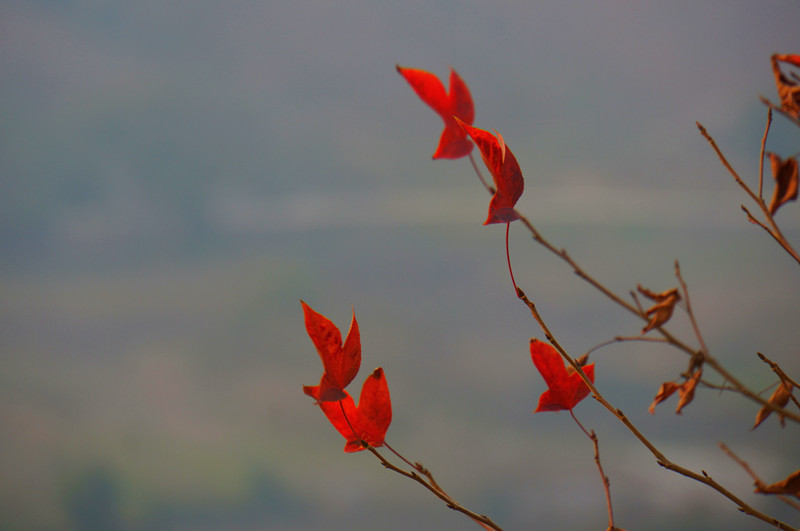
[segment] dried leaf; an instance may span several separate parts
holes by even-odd
[[[664,401],[670,397],[676,391],[680,388],[680,385],[670,381],[662,383],[649,409],[650,414],[654,414],[656,405]]]
[[[774,54],[771,58],[777,89],[781,102],[781,109],[796,119],[800,116],[800,86],[794,81],[788,78],[780,69],[780,62],[786,62],[795,66],[800,66],[800,56],[791,54]]]
[[[776,184],[772,199],[769,208],[770,214],[774,215],[780,206],[789,201],[798,199],[798,160],[794,157],[789,157],[784,161],[777,155],[773,153],[769,153],[771,168]]]
[[[793,385],[783,380],[773,393],[768,401],[769,403],[782,408],[786,406],[792,394]],[[764,406],[758,411],[753,429],[757,428],[764,420],[772,414],[773,409],[767,406]],[[781,425],[785,424],[784,416],[779,414]]]
[[[468,155],[474,146],[467,137],[466,133],[456,122],[455,117],[469,124],[474,122],[474,108],[470,93],[467,86],[457,73],[451,68],[449,93],[445,91],[443,84],[436,76],[426,71],[402,67],[397,64],[396,69],[402,75],[424,103],[428,105],[443,119],[445,126],[432,159],[456,159]]]
[[[690,378],[686,379],[681,385],[674,382],[664,382],[660,387],[655,397],[653,402],[649,408],[649,413],[654,414],[656,405],[666,400],[678,390],[679,396],[679,401],[676,410],[676,414],[681,414],[683,408],[691,402],[694,396],[694,392],[702,374],[702,369],[697,369]]]
[[[671,318],[675,305],[681,298],[677,288],[674,288],[660,293],[656,293],[642,287],[641,285],[637,285],[638,291],[648,298],[656,302],[653,306],[646,310],[646,315],[650,317],[648,324],[643,328],[642,333],[643,334],[666,323]]]
[[[479,148],[484,163],[491,173],[495,186],[495,192],[490,202],[488,217],[484,225],[499,223],[508,223],[520,218],[514,207],[524,190],[524,182],[520,167],[515,157],[504,141],[503,137],[495,131],[496,136],[487,131],[472,127],[462,121],[457,121]]]
[[[800,498],[800,470],[797,470],[781,481],[765,486],[757,486],[755,490],[756,493],[769,494],[778,494],[793,495]]]
[[[693,373],[692,377],[685,381],[678,390],[679,396],[679,401],[676,410],[676,414],[681,414],[683,408],[689,404],[693,399],[696,387],[702,374],[702,369],[698,369]]]
[[[589,388],[577,372],[571,367],[566,367],[559,353],[549,344],[533,338],[529,341],[532,360],[547,384],[549,389],[540,396],[539,404],[535,412],[569,410],[573,408],[590,393]],[[581,368],[590,380],[594,383],[594,363]]]
[[[304,312],[306,330],[317,350],[323,364],[324,372],[318,386],[303,386],[304,393],[320,401],[335,401],[342,400],[346,395],[344,388],[354,379],[360,367],[361,355],[360,333],[354,312],[348,333],[343,345],[340,331],[329,319],[310,308],[305,302],[300,301]]]

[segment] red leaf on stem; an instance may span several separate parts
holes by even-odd
[[[304,393],[322,402],[342,400],[347,395],[344,389],[355,377],[360,367],[361,355],[360,333],[354,312],[348,333],[343,345],[340,331],[329,319],[310,308],[305,302],[301,301],[304,313],[306,330],[316,348],[323,363],[324,371],[319,386],[303,386]]]
[[[473,146],[463,129],[458,126],[454,118],[458,118],[469,124],[474,122],[474,108],[470,93],[467,86],[457,73],[451,67],[450,80],[450,89],[448,93],[439,79],[431,73],[421,70],[402,67],[397,64],[396,69],[406,80],[421,99],[442,117],[445,125],[436,151],[433,155],[432,159],[456,159],[468,155],[471,151]]]
[[[556,349],[547,343],[531,338],[530,343],[530,349],[533,362],[548,385],[548,390],[541,395],[538,406],[535,412],[569,410],[573,408],[590,393],[590,389],[575,370],[571,366],[565,367],[564,362]],[[594,364],[581,367],[590,381],[594,382]]]
[[[483,161],[491,173],[495,186],[495,192],[490,202],[488,217],[484,225],[496,223],[508,223],[520,218],[514,207],[524,191],[524,182],[520,167],[515,157],[504,141],[503,137],[495,131],[496,136],[487,131],[473,127],[459,120],[461,126],[473,140],[480,150]]]
[[[377,368],[364,382],[359,399],[359,403],[356,407],[352,397],[345,391],[345,397],[340,402],[320,401],[319,405],[332,424],[347,441],[343,451],[350,453],[363,450],[361,439],[376,448],[384,444],[385,436],[392,419],[391,401],[388,386],[382,368]]]

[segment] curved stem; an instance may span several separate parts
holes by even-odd
[[[505,242],[506,246],[506,254],[508,267],[512,283],[516,294],[517,286],[513,272],[511,264],[509,245],[509,238],[510,228],[511,222],[507,223]]]

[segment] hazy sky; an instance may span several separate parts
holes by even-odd
[[[537,328],[509,291],[501,227],[482,227],[488,199],[467,161],[431,161],[442,125],[395,71],[396,64],[428,70],[445,79],[452,66],[468,84],[476,106],[476,127],[499,130],[521,164],[527,187],[518,208],[623,294],[641,281],[658,291],[672,286],[674,258],[680,258],[712,349],[760,386],[772,377],[753,354],[760,347],[780,357],[796,350],[794,266],[759,229],[748,225],[738,205],[746,199],[695,128],[702,121],[746,180],[755,183],[766,110],[757,96],[777,99],[769,58],[775,52],[798,53],[798,1],[430,1],[8,1],[0,4],[0,265],[9,283],[0,312],[1,334],[11,347],[0,360],[0,446],[16,459],[0,471],[20,479],[0,495],[0,516],[26,522],[64,523],[64,474],[101,458],[124,491],[122,504],[143,528],[174,510],[187,512],[186,528],[210,515],[235,528],[237,511],[268,519],[284,509],[283,495],[309,509],[290,516],[286,529],[368,527],[377,519],[401,527],[410,514],[439,527],[462,523],[432,499],[359,456],[341,456],[341,441],[299,389],[318,378],[318,359],[301,325],[300,297],[344,328],[354,307],[360,318],[367,366],[384,365],[397,407],[391,434],[481,509],[495,510],[510,524],[583,525],[603,523],[605,509],[587,443],[565,415],[530,415],[543,388],[525,350]],[[658,384],[684,368],[684,361],[624,347],[598,357],[598,377],[614,400],[621,400],[671,454],[720,470],[721,477],[747,495],[750,480],[716,449],[716,435],[740,441],[756,465],[775,476],[791,466],[776,422],[753,434],[732,421],[742,407],[730,394],[706,399],[684,417],[645,413]],[[688,517],[705,529],[753,528],[715,493],[667,477],[615,421],[588,403],[583,407],[600,433],[625,527],[657,530],[670,517],[682,528]],[[529,288],[571,350],[580,351],[620,333],[638,333],[642,324],[620,315],[559,262],[534,245],[516,224],[511,245],[519,282]],[[776,117],[767,148],[785,156],[797,151],[797,128]],[[793,238],[800,219],[794,204],[778,214]],[[715,435],[691,433],[698,423]],[[252,487],[254,469],[265,485]]]

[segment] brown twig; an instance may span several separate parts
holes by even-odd
[[[609,520],[609,525],[608,529],[613,530],[619,529],[615,526],[614,521],[610,490],[610,481],[604,471],[600,461],[598,438],[593,430],[589,431],[582,425],[575,415],[571,408],[569,412],[573,419],[588,438],[592,441],[594,448],[594,460],[600,474],[604,489]]]
[[[539,232],[526,217],[518,213],[520,221],[531,233],[534,240],[571,266],[575,274],[590,284],[613,301],[644,321],[649,321],[649,319],[638,303],[638,299],[634,298],[637,303],[638,307],[626,301],[591,276],[579,266],[575,260],[563,249],[558,249]],[[668,332],[664,327],[657,327],[656,329],[668,343],[694,357],[702,355],[705,362],[710,366],[725,380],[729,382],[741,394],[763,406],[768,404],[768,401],[749,389],[730,373],[714,358],[706,351],[693,349]],[[782,409],[778,411],[788,418],[800,424],[800,414]]]
[[[414,470],[410,471],[405,470],[395,465],[389,461],[373,447],[364,441],[361,441],[362,446],[373,454],[381,463],[386,468],[415,481],[423,486],[444,502],[446,506],[469,517],[484,528],[499,531],[503,531],[502,528],[495,523],[489,517],[474,512],[463,506],[441,489],[433,479],[429,471],[420,464],[411,465]],[[420,474],[424,474],[429,480],[424,479]],[[401,457],[404,462],[409,463],[409,461]],[[394,453],[399,456],[394,450],[390,450]]]
[[[761,223],[757,223],[771,234],[776,241],[783,247],[786,252],[800,264],[800,257],[783,235],[763,199],[755,194],[732,167],[704,126],[696,122],[698,128],[703,136],[711,146],[717,155],[723,165],[729,172],[737,183],[750,197],[759,207],[767,220],[769,227]],[[742,206],[751,221],[756,221],[752,214]]]
[[[761,489],[767,485],[760,478],[751,468],[748,463],[740,458],[721,441],[719,445],[722,451],[732,459],[738,463],[753,480],[756,487]],[[777,497],[782,501],[793,507],[793,508],[800,511],[800,503],[797,502],[783,495],[778,494]]]
[[[767,121],[761,144],[759,163],[759,187],[758,196],[763,202],[763,183],[764,165],[765,149],[767,137],[772,121],[772,108],[768,106],[767,117]]]
[[[657,464],[664,468],[709,486],[736,504],[741,511],[784,531],[799,531],[799,530],[773,517],[763,513],[752,507],[721,485],[704,471],[698,473],[672,462],[651,442],[636,427],[621,410],[615,407],[605,399],[585,373],[582,368],[563,348],[550,331],[533,302],[528,299],[522,289],[518,288],[517,293],[518,297],[529,309],[533,317],[541,327],[547,339],[566,361],[580,376],[591,392],[594,398],[624,424],[628,430],[647,448],[656,459]]]
[[[766,98],[762,96],[759,96],[760,101],[764,104],[769,108],[774,110],[778,112],[791,121],[800,127],[800,118],[796,118],[784,110],[780,105],[776,105]]]
[[[779,378],[783,382],[790,384],[796,388],[800,389],[800,385],[783,371],[778,364],[772,361],[763,354],[759,352],[757,352],[758,357],[763,361],[769,365]],[[797,407],[800,408],[800,401],[792,394],[790,394],[790,398]],[[773,407],[774,411],[782,412]]]
[[[496,192],[495,188],[488,184],[488,183],[484,178],[477,165],[474,159],[472,152],[470,152],[468,157],[474,170],[479,178],[481,182],[488,192],[492,195]]]

